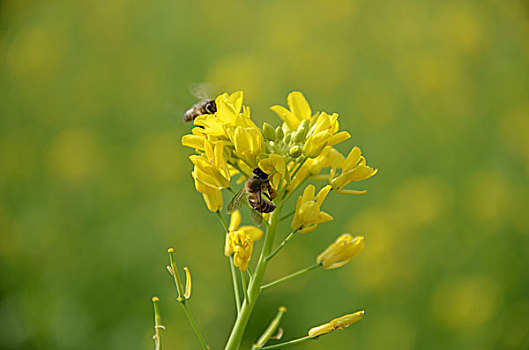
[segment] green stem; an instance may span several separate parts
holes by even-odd
[[[186,304],[186,299],[184,298],[185,292],[179,276],[178,270],[175,263],[173,255],[173,248],[169,248],[168,251],[170,257],[170,261],[172,273],[178,294],[177,301],[180,302],[183,307],[187,317],[195,333],[201,344],[203,349],[207,350],[209,348],[201,334],[195,322],[190,313]]]
[[[180,301],[183,307],[187,317],[192,326],[193,329],[201,345],[204,350],[209,350],[210,348],[206,343],[199,330],[193,318],[192,317],[190,312],[187,306],[185,299]]]
[[[321,263],[317,263],[297,272],[270,283],[262,286],[261,291],[265,290],[266,289],[279,284],[286,281],[303,274],[321,266]]]
[[[295,188],[291,191],[287,192],[287,193],[283,200],[285,202],[295,193],[297,189],[302,187],[307,180],[308,182],[309,177],[307,177]]]
[[[308,158],[304,158],[301,162],[298,163],[300,163],[299,167],[296,168],[293,173],[290,177],[292,178],[290,179],[293,179],[297,173],[301,168],[304,164]]]
[[[269,346],[267,346],[259,348],[257,348],[263,350],[268,349],[275,349],[280,348],[285,346],[298,344],[311,339],[314,339],[309,336],[305,336],[305,337],[300,338],[285,342]]]
[[[240,312],[241,304],[240,298],[238,285],[238,281],[235,268],[233,261],[233,257],[231,256],[229,257],[230,261],[230,266],[232,278],[233,288],[234,289],[235,301],[237,310],[237,314],[241,313]]]
[[[265,240],[254,275],[248,287],[248,299],[245,300],[242,306],[241,311],[236,320],[225,348],[225,350],[236,350],[239,348],[243,335],[251,314],[261,290],[261,285],[268,262],[266,258],[271,252],[277,227],[278,226],[282,203],[280,202],[272,213],[270,219],[270,224],[267,229]]]
[[[277,313],[273,320],[271,321],[269,325],[255,344],[253,345],[252,349],[259,349],[265,345],[273,335],[276,330],[278,329],[281,319],[283,315],[286,311],[286,307],[283,306],[279,307],[279,308]]]
[[[232,256],[229,257],[230,263],[230,267],[234,292],[236,306],[238,315],[240,312],[241,304],[238,285],[238,281]],[[229,230],[229,229],[226,222],[223,217],[218,210],[216,213],[224,228],[226,232],[227,234]]]
[[[280,222],[285,221],[283,220],[287,219],[295,214],[295,210],[294,210],[289,213],[280,218]]]
[[[161,330],[166,328],[161,324],[161,321],[158,303],[159,299],[158,297],[154,297],[152,298],[154,309],[154,315],[155,327],[154,325],[155,333],[154,338],[155,346],[155,350],[161,350],[162,348],[161,334]]]
[[[289,240],[291,240],[294,235],[297,231],[296,229],[289,234],[271,254],[266,257],[266,260],[269,260],[276,255]]]
[[[245,276],[245,272],[241,270],[240,271],[241,276],[243,291],[246,301],[248,299],[247,288],[246,280]]]

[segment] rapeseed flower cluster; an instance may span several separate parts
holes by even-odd
[[[338,113],[314,112],[301,92],[291,92],[287,98],[288,108],[277,105],[270,108],[283,121],[277,127],[265,122],[260,129],[251,119],[250,108],[243,103],[243,93],[239,91],[232,94],[224,93],[216,98],[213,114],[203,114],[196,117],[191,133],[182,137],[182,144],[193,149],[196,153],[189,157],[193,165],[192,175],[196,190],[201,193],[208,209],[220,218],[225,230],[224,255],[229,258],[233,283],[237,317],[225,348],[229,350],[238,349],[251,313],[259,295],[262,291],[318,268],[328,270],[342,267],[359,254],[365,247],[364,237],[342,234],[320,254],[316,258],[313,265],[268,284],[263,284],[264,275],[269,261],[296,235],[315,231],[320,224],[334,220],[324,203],[331,193],[360,195],[367,191],[346,188],[350,183],[368,179],[377,173],[377,169],[367,165],[367,161],[357,146],[353,146],[345,156],[335,147],[350,138],[349,132],[340,129]],[[318,337],[337,329],[343,329],[363,318],[365,311],[358,311],[332,320],[309,330],[307,336],[270,347],[287,346]],[[186,278],[185,290],[170,250],[170,270],[179,294],[177,299],[183,306],[203,349],[209,348],[185,305],[191,294],[191,280],[189,269],[185,268]],[[255,344],[254,349],[267,349],[266,343],[272,339],[279,339],[282,334],[279,324],[287,308],[280,307],[278,313]],[[282,242],[276,244],[275,236],[282,221],[290,221],[290,232]],[[259,257],[252,265],[253,245],[264,236],[264,240]],[[294,210],[289,214],[281,216],[281,211],[290,198],[296,198]],[[241,225],[245,208],[247,206],[255,225]],[[229,205],[224,205],[223,190],[228,190],[234,196]],[[224,218],[225,206],[232,215],[227,225]],[[266,227],[266,234],[259,226],[262,222]],[[238,194],[232,186],[242,187]],[[314,185],[322,180],[327,182],[319,186]],[[294,196],[298,189],[301,194]]]

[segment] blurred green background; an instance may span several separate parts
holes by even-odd
[[[293,241],[270,266],[267,281],[310,265],[321,250],[343,232],[366,235],[365,251],[343,269],[312,273],[262,294],[246,334],[245,347],[255,340],[281,304],[289,308],[283,320],[286,340],[301,336],[311,327],[346,313],[366,309],[366,319],[347,329],[297,347],[305,349],[529,349],[529,7],[525,1],[363,1],[251,1],[193,2],[162,0],[153,2],[129,0],[55,1],[5,0],[0,2],[0,294],[0,349],[152,349],[152,295],[158,295],[165,327],[164,344],[171,349],[199,349],[177,301],[166,267],[168,246],[174,246],[180,266],[189,265],[195,280],[190,306],[213,349],[223,347],[234,318],[233,297],[222,229],[193,187],[189,150],[180,145],[180,137],[191,129],[181,121],[184,110],[196,101],[188,92],[189,84],[206,81],[218,84],[221,92],[242,89],[255,121],[280,121],[268,108],[276,103],[284,105],[291,90],[302,90],[313,108],[341,114],[341,126],[353,135],[341,151],[358,144],[379,174],[355,187],[370,190],[365,197],[330,196],[324,207],[336,219]]]

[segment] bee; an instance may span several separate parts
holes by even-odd
[[[251,214],[252,219],[255,224],[260,225],[262,221],[262,213],[271,213],[276,207],[272,200],[276,198],[277,194],[275,190],[272,187],[268,178],[268,175],[259,168],[253,169],[253,175],[247,179],[243,188],[236,194],[228,205],[227,210],[228,214],[230,214],[237,210],[241,206],[245,193],[249,204],[252,209]]]
[[[204,83],[199,84],[191,85],[189,89],[191,94],[201,100],[195,104],[185,112],[183,120],[186,122],[191,122],[197,117],[204,114],[213,114],[217,111],[217,107],[214,99],[211,99],[210,92],[214,89],[210,84]]]

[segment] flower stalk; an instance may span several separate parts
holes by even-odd
[[[158,302],[159,302],[159,298],[157,297],[153,297],[152,299],[154,310],[154,327],[155,333],[153,337],[155,345],[155,350],[161,350],[162,348],[161,330],[165,330],[165,327],[161,324],[161,320]]]
[[[170,259],[170,272],[173,276],[177,291],[178,296],[177,301],[181,304],[188,319],[202,347],[202,349],[206,350],[210,349],[199,330],[191,314],[187,305],[185,296],[186,294],[178,273],[173,255],[174,249],[169,247],[168,251]]]
[[[286,307],[282,306],[280,306],[277,313],[274,318],[258,340],[251,349],[261,349],[272,337],[274,333],[278,328],[280,324],[280,322],[283,316],[286,311]],[[281,331],[280,334],[281,336]]]
[[[285,282],[291,279],[304,274],[317,268],[321,266],[321,263],[316,263],[306,268],[289,275],[275,281],[262,286],[261,291],[277,285],[281,283]]]

